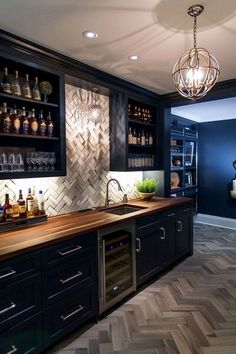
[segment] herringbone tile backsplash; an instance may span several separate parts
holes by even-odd
[[[26,195],[28,187],[35,186],[43,190],[46,203],[46,211],[48,215],[55,215],[92,207],[104,204],[106,183],[109,178],[113,177],[118,179],[129,198],[137,197],[137,193],[134,186],[136,181],[142,179],[142,172],[109,172],[109,98],[105,96],[99,95],[99,102],[103,109],[103,113],[101,121],[96,123],[90,120],[88,112],[92,101],[92,97],[91,92],[70,85],[66,85],[66,147],[67,169],[67,177],[62,177],[27,179],[5,180],[0,180],[0,203],[4,203],[4,195],[9,192],[11,197],[13,193],[18,195],[19,189],[23,189],[24,197]],[[122,200],[123,192],[118,192],[116,184],[110,184],[110,196],[113,201],[118,201]]]

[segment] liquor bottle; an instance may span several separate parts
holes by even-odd
[[[31,135],[32,135],[36,136],[38,133],[38,127],[39,127],[37,119],[35,115],[35,109],[32,109],[31,118],[30,125],[30,129]]]
[[[136,145],[137,143],[137,139],[136,130],[134,129],[133,131],[132,144]]]
[[[152,121],[152,116],[150,110],[148,110],[147,113],[148,118],[148,122],[151,123]]]
[[[22,133],[26,135],[30,134],[29,133],[29,120],[27,114],[26,116],[26,112],[25,107],[22,107],[21,119],[22,123]]]
[[[141,121],[142,121],[142,116],[141,109],[139,106],[138,111],[138,120]]]
[[[23,198],[22,190],[20,188],[19,193],[19,197],[17,201],[19,206],[19,216],[21,219],[26,218],[26,203],[24,199]]]
[[[12,205],[12,217],[14,220],[19,219],[20,215],[19,210],[19,205],[16,198],[16,197],[15,193],[13,196]]]
[[[15,134],[19,134],[20,132],[21,123],[19,114],[17,112],[16,106],[14,106],[13,114],[12,114],[11,118],[12,132]]]
[[[145,146],[145,137],[144,130],[142,130],[141,139],[141,145],[144,146]]]
[[[46,127],[47,129],[46,123],[43,116],[43,112],[41,109],[39,116],[39,135],[41,136],[45,136],[46,134]]]
[[[35,77],[35,81],[32,91],[32,97],[34,100],[41,101],[41,95],[38,84],[38,77]]]
[[[28,188],[28,194],[26,200],[26,213],[27,217],[33,217],[34,215],[34,199],[31,193],[31,188]]]
[[[138,120],[138,109],[136,105],[134,108],[133,118],[134,120]]]
[[[141,137],[140,130],[137,135],[137,144],[140,145],[141,145]]]
[[[149,136],[148,132],[146,132],[145,139],[145,146],[149,145]]]
[[[33,185],[32,191],[32,195],[34,202],[34,208],[33,212],[34,216],[38,216],[39,214],[39,210],[38,199],[35,192],[35,188]]]
[[[149,117],[148,112],[150,111],[146,110],[145,111],[144,122],[147,123],[149,123]]]
[[[128,119],[132,119],[131,105],[132,104],[128,104]]]
[[[29,82],[29,76],[30,75],[26,74],[26,79],[23,85],[22,90],[22,95],[26,98],[32,98],[32,94]]]
[[[15,77],[14,81],[13,81],[11,86],[12,94],[16,95],[17,96],[21,96],[22,92],[21,94],[21,87],[19,81],[18,72],[16,69],[15,73]]]
[[[133,142],[133,138],[132,129],[133,128],[129,127],[128,138],[128,144],[132,144]]]
[[[54,125],[52,121],[51,114],[50,110],[48,113],[47,120],[47,135],[50,137],[52,137],[54,133]]]
[[[12,219],[12,205],[10,203],[9,198],[9,194],[5,194],[5,202],[3,208],[3,214],[2,218],[3,222],[11,221]]]
[[[142,109],[142,113],[141,118],[142,121],[145,121],[146,114],[145,109]]]
[[[151,131],[149,134],[148,143],[151,147],[153,144],[153,137]]]
[[[44,199],[42,190],[40,190],[39,193],[38,199],[39,215],[45,215],[45,201]]]
[[[8,73],[8,69],[6,66],[4,69],[4,73],[2,82],[1,86],[2,88],[2,92],[5,93],[10,94],[12,93],[10,80],[9,79]]]
[[[3,103],[3,109],[2,118],[3,132],[6,133],[11,133],[12,125],[11,126],[11,121],[9,113],[7,111],[7,103]]]

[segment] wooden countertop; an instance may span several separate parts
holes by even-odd
[[[149,201],[144,201],[140,199],[132,200],[125,204],[142,207],[146,208],[124,215],[113,215],[101,210],[105,208],[99,208],[99,210],[95,210],[83,212],[77,212],[51,217],[50,216],[46,223],[40,224],[17,230],[4,232],[0,232],[0,260],[3,260],[30,250],[34,250],[61,241],[67,240],[73,237],[94,231],[113,224],[129,220],[138,217],[154,213],[156,211],[164,210],[173,207],[192,201],[190,198],[162,198],[156,197]],[[115,206],[111,204],[111,208]]]

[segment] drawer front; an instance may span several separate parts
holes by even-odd
[[[61,296],[63,296],[63,293],[72,287],[78,285],[82,286],[86,286],[87,282],[95,282],[96,266],[96,254],[89,252],[84,252],[83,256],[79,255],[75,256],[64,263],[60,263],[56,266],[51,268],[43,274],[43,284],[45,297],[44,302],[51,302],[57,299]]]
[[[8,286],[0,290],[0,331],[5,329],[34,314],[41,309],[41,305],[40,293],[41,289],[41,279],[39,275],[36,275]]]
[[[13,282],[30,276],[38,272],[40,268],[40,255],[37,253],[32,253],[34,254],[29,254],[17,257],[15,257],[6,261],[4,261],[0,263],[0,289],[10,283],[12,284]]]
[[[14,354],[14,353],[18,354],[29,353],[34,354],[42,352],[42,338],[41,334],[42,330],[42,324],[41,313],[25,321],[7,331],[0,334],[0,353],[3,354]]]
[[[49,307],[44,313],[44,339],[45,347],[59,340],[68,333],[82,324],[89,319],[93,319],[96,315],[96,297],[97,299],[96,289],[94,285],[92,285],[85,288],[73,288],[73,292],[68,293],[66,297],[55,304]]]
[[[93,233],[87,236],[81,236],[71,240],[61,243],[57,244],[56,246],[50,247],[44,251],[42,252],[43,262],[43,266],[46,267],[49,265],[53,265],[57,262],[63,262],[67,259],[73,258],[74,257],[81,256],[84,252],[88,252],[91,251],[96,248],[96,233]]]

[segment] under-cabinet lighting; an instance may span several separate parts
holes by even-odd
[[[84,38],[91,39],[97,38],[98,36],[98,34],[94,32],[90,31],[84,31],[82,34]]]
[[[136,55],[132,55],[127,58],[130,60],[131,60],[135,61],[140,59],[140,57]]]

